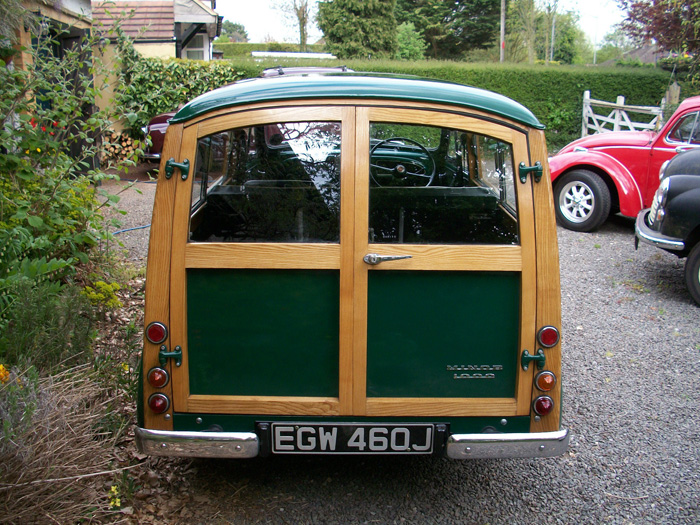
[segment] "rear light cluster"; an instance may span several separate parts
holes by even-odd
[[[546,348],[551,348],[557,345],[559,341],[559,331],[555,327],[551,326],[545,326],[539,330],[537,335],[538,341],[540,345]]]
[[[551,391],[555,387],[556,383],[556,377],[553,372],[547,371],[542,371],[537,374],[535,378],[535,385],[540,391],[547,392]]]
[[[161,414],[165,412],[169,409],[170,403],[168,397],[161,393],[155,393],[150,396],[148,400],[148,404],[150,409],[156,414]]]
[[[533,403],[533,409],[535,413],[539,416],[545,416],[551,413],[554,407],[554,402],[551,397],[547,396],[538,396]]]
[[[558,329],[552,326],[545,326],[538,331],[537,336],[538,343],[543,347],[548,349],[557,345],[560,340],[560,335]],[[551,391],[555,388],[557,381],[556,375],[550,371],[545,370],[539,372],[534,379],[535,387],[540,391],[545,393]],[[548,395],[541,395],[536,397],[532,404],[532,409],[537,416],[541,417],[550,414],[554,408],[554,400]]]
[[[147,340],[153,344],[159,345],[165,342],[168,336],[168,329],[163,323],[157,322],[152,322],[146,328],[145,333]],[[159,389],[165,387],[169,382],[169,374],[165,368],[159,367],[153,367],[148,372],[146,378],[149,385],[154,388]],[[168,411],[170,407],[170,399],[164,393],[158,392],[149,396],[147,404],[151,411],[156,414],[162,414]]]
[[[151,343],[156,344],[161,344],[167,339],[168,331],[166,327],[163,323],[157,322],[152,322],[147,327],[145,333],[147,338]]]
[[[152,387],[157,388],[162,388],[168,384],[169,380],[169,375],[167,371],[162,368],[156,367],[151,369],[148,373],[147,378],[148,382]]]

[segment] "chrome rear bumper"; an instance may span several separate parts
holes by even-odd
[[[150,430],[137,427],[135,431],[137,449],[144,454],[159,456],[197,457],[212,458],[252,458],[259,455],[259,438],[254,432],[215,432]]]
[[[210,458],[253,458],[260,454],[260,440],[254,432],[208,432],[186,431],[167,431],[136,428],[135,432],[137,449],[142,453],[157,456],[199,457]],[[564,454],[568,450],[569,438],[568,429],[554,432],[532,433],[453,434],[448,437],[446,448],[447,456],[452,459],[519,458],[544,457],[552,457]]]
[[[567,451],[569,443],[569,434],[567,429],[553,432],[533,433],[453,434],[447,438],[447,456],[452,459],[518,458],[545,457],[552,457],[562,455]]]

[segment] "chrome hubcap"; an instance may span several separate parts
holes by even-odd
[[[590,187],[586,184],[580,181],[574,181],[565,185],[559,195],[559,207],[562,214],[568,221],[575,223],[581,223],[588,219],[594,211],[595,203],[595,197]]]

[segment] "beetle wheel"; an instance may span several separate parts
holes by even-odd
[[[594,173],[586,170],[574,170],[563,175],[556,181],[554,189],[556,220],[567,229],[586,232],[594,230],[604,223],[609,214],[611,205],[611,198],[609,189],[601,177]]]

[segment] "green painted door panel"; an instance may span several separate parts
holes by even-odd
[[[187,269],[187,314],[190,393],[194,395],[241,395],[338,397],[339,368],[339,271],[209,269]]]
[[[516,272],[441,272],[375,271],[369,274],[368,306],[367,397],[515,397],[519,328],[520,274]]]

